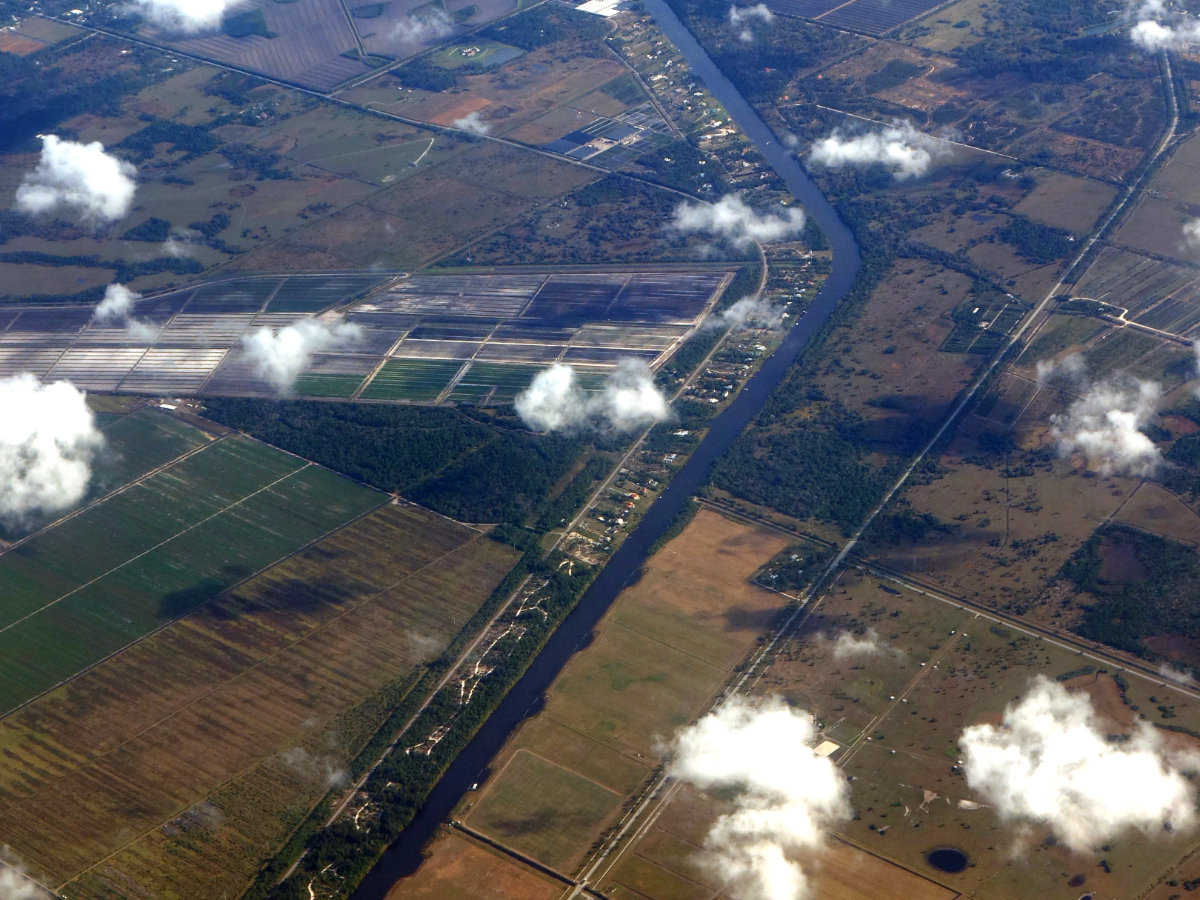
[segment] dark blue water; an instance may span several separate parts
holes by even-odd
[[[381,900],[397,880],[415,871],[422,859],[421,850],[534,705],[538,703],[564,665],[585,640],[621,590],[636,576],[652,545],[707,480],[713,464],[749,424],[803,348],[849,291],[860,268],[860,254],[852,235],[813,182],[731,83],[724,77],[663,0],[641,0],[661,28],[686,57],[692,69],[758,147],[798,201],[825,232],[833,253],[833,270],[807,311],[731,404],[712,422],[706,437],[639,523],[522,677],[448,769],[412,822],[363,881],[351,900]]]

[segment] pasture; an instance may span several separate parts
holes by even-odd
[[[114,655],[0,720],[0,828],[33,870],[70,896],[97,896],[133,890],[155,896],[237,896],[292,829],[329,790],[342,784],[349,760],[413,688],[426,664],[441,653],[512,565],[517,553],[470,528],[409,505],[388,504],[302,550]],[[275,528],[291,528],[297,509],[274,512]]]
[[[0,673],[0,710],[8,711],[209,600],[227,588],[384,501],[384,495],[247,438],[231,437],[216,443],[85,509],[0,555]]]

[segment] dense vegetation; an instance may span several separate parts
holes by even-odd
[[[559,5],[541,5],[479,31],[480,36],[518,47],[528,51],[552,43],[568,39],[599,40],[607,35],[609,28],[602,18]]]
[[[209,152],[218,146],[218,140],[205,128],[162,119],[156,119],[145,127],[126,137],[117,146],[133,151],[137,160],[147,159],[154,154],[156,144],[169,143],[174,150],[184,152],[186,160]]]
[[[859,432],[860,421],[835,404],[802,410],[801,414],[770,428],[747,429],[734,443],[730,451],[714,466],[713,485],[732,494],[800,518],[811,518],[838,523],[847,533],[865,517],[887,486],[882,472],[865,461],[869,447]]]
[[[1001,239],[1012,245],[1025,260],[1034,264],[1047,264],[1067,257],[1072,251],[1072,241],[1070,233],[1064,230],[1033,222],[1023,217],[1016,216],[998,232]]]
[[[525,434],[477,422],[454,410],[333,403],[225,398],[205,400],[206,415],[218,422],[247,432],[264,441],[390,492],[397,492],[440,513],[463,521],[523,523],[538,515],[547,496],[584,452],[585,444],[579,439]]]
[[[798,70],[806,69],[857,44],[862,39],[828,28],[814,27],[799,19],[779,16],[767,27],[752,27],[754,42],[752,50],[740,40],[728,21],[730,3],[721,0],[667,0],[673,10],[697,36],[724,73],[751,102],[775,103],[786,90]]]
[[[1063,566],[1058,575],[1073,584],[1077,591],[1091,593],[1097,601],[1084,609],[1083,618],[1075,630],[1084,637],[1139,655],[1147,653],[1141,641],[1153,635],[1174,634],[1200,640],[1200,610],[1193,601],[1200,584],[1200,559],[1194,549],[1177,542],[1124,526],[1107,525],[1095,533]]]

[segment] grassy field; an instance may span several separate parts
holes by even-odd
[[[384,501],[382,494],[249,439],[235,437],[220,441],[37,535],[0,557],[0,672],[0,709],[8,710],[208,600],[226,588]]]
[[[424,877],[419,887],[402,883],[387,894],[387,900],[459,900],[465,896],[482,900],[559,900],[564,888],[563,884],[465,837],[451,833],[433,845],[423,867]]]
[[[1014,207],[1013,211],[1041,223],[1080,234],[1089,232],[1104,211],[1117,196],[1117,189],[1111,185],[1071,176],[1061,172],[1048,172],[1040,179],[1036,188]]]
[[[782,606],[780,597],[749,584],[749,577],[787,543],[780,535],[732,522],[714,513],[701,511],[683,534],[665,546],[646,566],[641,580],[620,596],[588,648],[572,659],[551,690],[545,709],[527,722],[493,766],[494,776],[460,817],[470,826],[568,874],[579,864],[594,839],[613,821],[624,801],[646,779],[662,755],[661,739],[700,713]],[[445,890],[445,872],[424,868],[403,885],[416,896],[438,884]],[[470,891],[471,877],[464,873],[459,896],[487,896]]]
[[[594,838],[593,830],[596,822],[605,819],[622,801],[622,795],[522,748],[516,752],[495,778],[484,804],[471,817],[472,827],[485,832],[501,843],[555,867],[564,866],[577,856],[580,847],[587,846]]]
[[[478,112],[497,134],[507,134],[525,143],[542,144],[559,137],[571,130],[570,126],[548,132],[538,127],[516,131],[551,110],[560,110],[602,85],[622,76],[623,67],[599,46],[561,43],[535,50],[486,72],[460,76],[461,86],[452,93],[407,89],[398,92],[392,79],[377,79],[347,92],[347,96],[371,107],[409,118],[447,126],[473,112]]]
[[[287,833],[330,788],[342,783],[347,762],[412,687],[423,666],[439,654],[513,564],[517,553],[469,528],[411,506],[388,504],[276,565],[0,720],[0,829],[32,869],[73,897],[124,895],[235,897]],[[289,522],[296,512],[276,512],[274,522]]]

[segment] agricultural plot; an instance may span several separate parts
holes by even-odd
[[[150,471],[184,454],[206,445],[212,438],[207,433],[156,408],[144,407],[101,426],[106,443],[92,471],[98,490],[109,490],[129,483]]]
[[[1196,273],[1190,268],[1127,250],[1108,247],[1102,251],[1076,284],[1072,296],[1096,300],[1127,311],[1128,318],[1140,321],[1143,315],[1165,302],[1181,300],[1189,306],[1200,305]]]
[[[0,555],[0,679],[0,709],[8,711],[208,600],[225,589],[384,501],[384,495],[247,438],[224,439],[109,497]]]
[[[412,689],[424,667],[439,655],[512,566],[518,553],[470,528],[411,506],[388,503],[101,663],[0,721],[5,757],[0,762],[0,828],[33,871],[68,896],[93,897],[132,892],[153,896],[238,896],[290,831],[331,788],[340,784],[349,760]],[[286,512],[273,521],[291,522]]]
[[[248,20],[256,16],[262,23],[258,32],[237,36],[227,33],[190,37],[176,35],[145,25],[138,29],[138,36],[196,56],[254,71],[267,76],[324,92],[343,81],[370,71],[357,56],[357,37],[343,9],[333,0],[303,0],[282,4],[266,0],[254,0],[238,7],[238,19]]]
[[[427,402],[435,400],[450,383],[455,374],[462,368],[462,363],[456,360],[442,360],[394,359],[387,362],[363,389],[360,396],[364,399],[377,400],[409,400]]]
[[[164,395],[260,395],[277,393],[239,346],[246,334],[257,328],[282,329],[333,306],[344,306],[345,319],[359,327],[358,337],[341,348],[315,355],[290,391],[296,396],[347,397],[358,395],[364,400],[433,402],[468,361],[476,365],[454,401],[508,400],[531,380],[532,373],[561,359],[603,375],[628,356],[658,366],[708,314],[733,276],[721,268],[696,272],[526,275],[422,275],[388,280],[388,276],[281,276],[229,279],[137,301],[133,316],[157,327],[145,335],[91,323],[91,308],[29,309],[0,316],[0,375],[28,371],[46,379],[67,378],[92,390]]]
[[[496,68],[476,74],[460,73],[457,78],[458,86],[453,92],[428,91],[406,83],[404,77],[375,79],[349,91],[346,96],[389,113],[449,127],[457,120],[474,113],[496,134],[506,135],[527,144],[542,145],[596,118],[585,110],[574,110],[575,105],[583,106],[582,98],[624,75],[626,69],[597,45],[557,43],[531,51]],[[548,129],[532,123],[536,120],[555,123]],[[612,117],[621,110],[609,108],[604,114]],[[565,114],[557,119],[550,119],[557,113]]]

